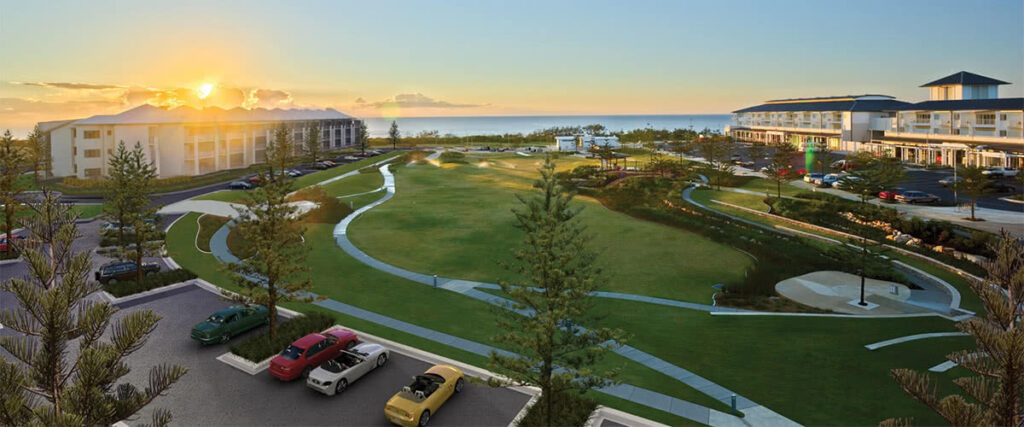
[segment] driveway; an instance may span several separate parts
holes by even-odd
[[[389,424],[383,415],[383,406],[389,397],[410,381],[411,377],[425,371],[430,365],[417,359],[393,352],[387,365],[352,384],[343,395],[329,397],[307,388],[301,380],[285,383],[273,378],[265,371],[253,377],[216,360],[217,356],[228,351],[228,345],[200,346],[187,335],[192,325],[218,309],[231,305],[206,290],[191,286],[139,303],[123,310],[150,309],[164,316],[145,347],[128,360],[133,370],[126,379],[137,385],[145,384],[146,371],[141,368],[163,363],[178,364],[189,368],[189,373],[129,424],[148,422],[152,410],[158,408],[171,410],[176,425],[335,425],[384,426]],[[462,393],[453,397],[430,421],[433,426],[507,426],[529,399],[519,391],[469,384]],[[239,342],[245,337],[236,337],[232,342]]]

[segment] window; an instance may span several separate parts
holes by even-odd
[[[960,118],[960,114],[958,113],[954,113],[953,115],[953,119],[955,120],[959,120]]]
[[[919,122],[930,122],[931,118],[931,114],[929,113],[917,113],[916,116],[916,121]]]
[[[86,139],[99,139],[100,137],[100,131],[98,130],[85,130],[87,131],[83,131],[83,138]]]
[[[86,178],[97,178],[101,176],[101,169],[99,168],[85,168],[84,173]]]
[[[1006,121],[1007,119],[1007,115],[1005,114],[1000,114],[1000,120],[1002,121]]]
[[[96,158],[100,157],[101,150],[97,149],[87,149],[85,150],[84,151],[84,157],[87,158]]]
[[[977,125],[995,125],[995,113],[981,113],[977,115]]]
[[[1002,137],[1006,137],[1007,135],[1007,131],[1005,130],[1000,130],[999,132],[999,136]]]
[[[112,130],[107,130],[107,135],[110,136],[112,135]]]

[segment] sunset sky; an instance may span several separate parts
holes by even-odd
[[[0,126],[21,135],[36,122],[115,113],[139,104],[244,107],[332,107],[357,116],[461,116],[484,115],[725,113],[772,98],[880,93],[915,102],[928,96],[918,85],[963,69],[1014,83],[1000,88],[1002,97],[1024,94],[1024,9],[1020,0],[978,2],[948,1],[679,1],[495,2],[488,1],[288,2],[151,2],[105,1],[77,2],[0,0]],[[214,85],[207,99],[198,99],[196,88],[205,83]]]

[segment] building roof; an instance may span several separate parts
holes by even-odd
[[[961,71],[920,86],[921,87],[928,87],[950,85],[999,85],[1010,84],[1007,82],[1003,81],[964,71]]]
[[[864,94],[860,95],[854,95],[832,96],[822,97],[800,98],[777,99],[765,101],[765,103],[783,103],[804,102],[831,101],[854,100],[861,98],[879,98],[894,99],[894,97],[888,95],[874,94]]]
[[[245,122],[260,121],[297,121],[312,120],[353,119],[353,117],[330,108],[321,110],[313,109],[271,109],[257,108],[253,109],[235,108],[227,110],[216,107],[210,107],[203,109],[197,109],[185,106],[169,109],[154,106],[146,104],[114,115],[98,115],[76,121],[76,125],[103,125],[189,123]]]
[[[54,121],[40,122],[37,124],[40,132],[44,133],[52,131],[69,124],[74,122],[78,119],[73,119],[71,120],[62,120]]]
[[[911,104],[893,99],[875,99],[859,100],[849,97],[831,97],[821,101],[811,101],[816,98],[806,98],[797,102],[771,102],[734,111],[732,113],[761,112],[786,112],[809,111],[880,111],[895,110]]]
[[[1024,110],[1024,98],[994,98],[992,99],[941,100],[926,101],[913,104],[908,104],[896,109],[902,111],[953,111],[976,110]]]

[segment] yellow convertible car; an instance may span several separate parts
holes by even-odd
[[[422,375],[415,376],[412,383],[401,390],[388,400],[385,409],[385,414],[388,420],[395,424],[407,427],[426,426],[430,418],[453,394],[461,392],[464,386],[463,372],[455,367],[447,365],[435,365],[429,369]]]

